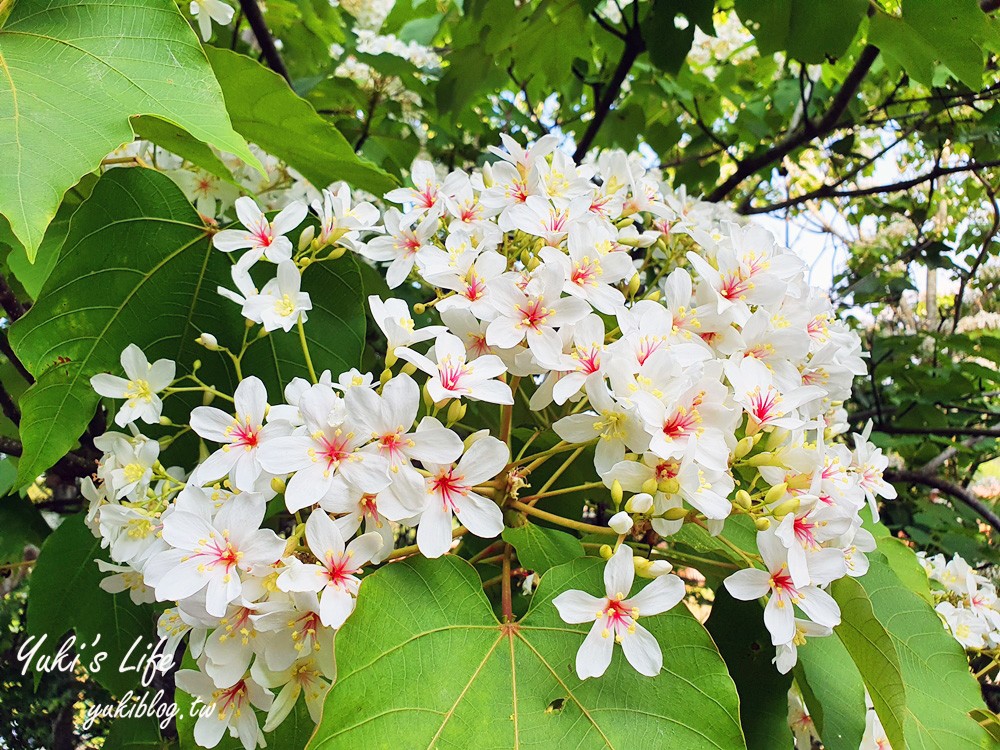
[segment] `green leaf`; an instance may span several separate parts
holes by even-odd
[[[29,259],[26,249],[20,242],[13,246],[8,257],[8,264],[12,272],[32,299],[37,299],[42,287],[54,268],[58,258],[60,249],[69,230],[70,220],[79,204],[71,204],[64,202],[57,211],[55,217],[46,229],[44,237],[37,250],[34,260]]]
[[[866,711],[862,678],[849,653],[838,637],[809,638],[806,644],[798,647],[798,664],[796,668],[796,679],[802,690],[805,701],[826,750],[858,750],[865,729]]]
[[[852,41],[868,7],[866,0],[837,0],[833,2],[816,3],[811,0],[736,0],[735,9],[740,18],[749,22],[759,49],[764,54],[786,50],[791,57],[807,63],[823,63],[828,56],[837,57],[844,53]]]
[[[515,548],[520,565],[541,575],[553,567],[584,556],[583,546],[577,538],[567,533],[554,529],[544,528],[531,523],[515,528],[505,528],[501,537]]]
[[[707,627],[715,642],[733,678],[740,697],[741,721],[749,750],[769,750],[776,747],[789,747],[793,741],[788,722],[788,692],[792,677],[779,673],[772,662],[776,649],[771,643],[770,635],[763,623],[762,610],[757,601],[743,602],[734,599],[721,587],[716,593]]]
[[[195,35],[172,0],[19,0],[0,32],[0,130],[0,144],[7,168],[0,170],[0,210],[33,261],[47,226],[55,215],[64,193],[86,173],[95,170],[105,155],[133,138],[129,117],[148,113],[169,120],[199,139],[232,153],[259,169],[260,163],[233,129],[225,110],[221,91]]]
[[[914,79],[926,85],[936,85],[935,70],[939,65],[945,66],[959,80],[976,91],[981,87],[984,67],[984,47],[995,47],[997,43],[997,31],[976,0],[906,0],[902,4],[902,14],[898,18],[878,11],[871,20],[868,37],[870,43],[878,47],[885,57],[904,70]]]
[[[877,542],[877,549],[884,555],[889,566],[900,580],[902,584],[933,606],[933,600],[927,575],[917,558],[913,550],[900,540],[892,537],[880,537]]]
[[[149,169],[110,169],[98,183],[89,199],[77,210],[59,262],[33,308],[10,328],[11,345],[37,381],[21,398],[23,455],[19,467],[19,482],[27,483],[69,451],[90,420],[99,399],[88,383],[92,375],[105,370],[118,371],[121,351],[134,342],[152,359],[163,356],[176,360],[193,359],[201,324],[207,327],[222,318],[225,302],[215,291],[216,284],[205,285],[206,270],[215,266],[214,280],[226,278],[229,261],[210,247],[207,231],[179,189],[166,177]]]
[[[143,116],[134,119],[132,124],[137,136],[152,142],[194,164],[206,171],[228,182],[236,184],[231,172],[217,155],[204,143],[170,122],[157,117]]]
[[[318,189],[340,179],[379,196],[396,186],[394,178],[370,162],[356,155],[352,147],[336,127],[318,114],[308,102],[296,95],[282,78],[249,58],[224,49],[208,48],[208,56],[222,87],[228,109],[235,128],[248,139],[297,170]]]
[[[178,375],[189,371],[196,358],[204,363],[199,375],[223,390],[235,386],[230,366],[222,356],[202,349],[193,341],[202,331],[212,332],[220,341],[238,346],[246,330],[238,306],[217,294],[217,286],[231,287],[231,257],[211,248],[208,232],[179,188],[167,177],[150,169],[112,169],[101,178],[88,201],[77,210],[58,265],[32,309],[11,327],[11,344],[38,382],[23,394],[21,434],[24,450],[19,467],[21,481],[28,482],[70,450],[92,416],[100,398],[90,389],[89,378],[100,371],[119,371],[120,351],[133,342],[151,359],[166,357],[178,362]],[[314,263],[303,276],[303,289],[311,293],[314,304],[305,329],[316,370],[331,369],[335,375],[359,363],[364,345],[365,323],[362,285],[355,260],[346,256],[337,261]],[[308,375],[297,333],[275,332],[254,341],[245,359],[246,372],[261,376],[274,399],[291,377]],[[102,290],[95,302],[94,289]],[[126,257],[119,249],[130,248]]]
[[[434,560],[411,558],[382,568],[364,580],[356,611],[337,636],[338,679],[327,698],[322,720],[309,746],[313,750],[347,747],[394,748],[403,740],[408,747],[460,748],[648,747],[729,750],[745,747],[738,719],[738,699],[731,679],[710,637],[683,605],[643,621],[664,649],[664,671],[654,679],[641,676],[627,664],[619,648],[605,676],[581,682],[575,674],[574,657],[590,625],[566,625],[559,617],[551,598],[570,588],[602,593],[603,561],[583,558],[553,569],[543,577],[527,616],[517,624],[501,625],[494,616],[473,567],[452,555]]]
[[[966,656],[960,644],[946,631],[940,618],[930,605],[915,593],[907,589],[882,557],[872,554],[870,572],[860,580],[870,600],[874,614],[889,635],[897,653],[905,688],[905,711],[895,715],[903,721],[906,746],[912,750],[950,750],[954,748],[995,748],[987,732],[969,716],[969,712],[984,707],[978,684],[970,673]],[[887,730],[886,716],[879,710],[879,716]],[[897,742],[890,733],[889,738],[895,747]]]
[[[833,584],[831,592],[841,609],[842,623],[834,630],[855,662],[891,744],[900,747],[907,747],[903,741],[904,734],[903,719],[907,708],[906,689],[898,655],[892,638],[883,624],[877,619],[865,588],[854,578],[843,578]]]
[[[119,667],[138,638],[139,644],[129,657],[126,666],[136,666],[137,655],[146,655],[148,647],[156,642],[155,613],[149,605],[137,606],[132,603],[127,592],[112,595],[100,588],[99,583],[105,576],[97,567],[95,559],[102,555],[101,540],[93,535],[85,523],[84,514],[77,514],[66,519],[48,538],[42,548],[31,577],[27,614],[27,635],[47,638],[35,656],[54,653],[63,634],[73,629],[77,636],[75,647],[81,663],[98,682],[119,697],[129,690],[141,690],[140,675],[133,671],[120,671]],[[95,658],[101,652],[108,654],[102,661]],[[95,662],[98,669],[90,668]]]
[[[51,530],[39,511],[30,500],[14,495],[0,499],[0,528],[4,529],[0,537],[0,565],[21,562],[24,558],[24,547],[29,544],[40,546]],[[10,464],[9,460],[3,460],[4,465]]]

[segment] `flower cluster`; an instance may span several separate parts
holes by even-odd
[[[307,204],[294,200],[270,218],[248,197],[234,202],[240,225],[214,234],[215,248],[240,255],[232,269],[233,288],[219,289],[263,335],[298,329],[311,379],[284,383],[280,401],[250,374],[229,395],[162,360],[151,364],[132,346],[122,356],[125,378],[99,374],[92,383],[102,395],[124,401],[115,421],[128,430],[99,437],[102,458],[89,519],[115,562],[109,588],[173,603],[160,620],[161,633],[175,643],[187,636],[199,669],[180,672],[177,684],[218,709],[197,721],[196,740],[211,747],[227,730],[250,750],[261,735],[252,706],[266,712],[264,731],[279,724],[303,694],[314,716],[334,674],[332,634],[351,615],[365,568],[406,554],[443,555],[466,533],[493,540],[511,517],[530,522],[538,500],[559,492],[546,483],[527,496],[533,472],[550,459],[592,461],[594,481],[580,485],[616,514],[607,528],[564,518],[565,525],[618,537],[605,574],[605,596],[563,591],[554,602],[568,623],[595,622],[576,659],[581,679],[603,674],[619,641],[629,662],[642,674],[655,675],[663,664],[659,645],[636,619],[670,609],[683,597],[683,584],[669,573],[670,537],[687,524],[697,527],[748,566],[726,579],[728,592],[740,599],[768,598],[763,617],[778,650],[777,667],[787,673],[805,637],[828,635],[841,616],[826,588],[839,577],[863,575],[875,540],[862,526],[861,509],[896,493],[881,477],[887,460],[863,433],[846,445],[844,402],[854,376],[864,371],[859,338],[834,319],[831,302],[806,284],[803,263],[759,227],[719,220],[727,215],[664,189],[624,152],[603,153],[592,165],[575,165],[550,135],[525,148],[504,135],[492,162],[473,172],[438,173],[428,161],[414,162],[409,185],[387,193],[388,210],[353,200],[348,187],[323,191],[306,228]],[[313,372],[304,330],[313,301],[302,289],[302,272],[314,263],[334,261],[348,252],[385,268],[388,284],[400,297],[369,297],[370,314],[386,341],[382,374]],[[159,456],[173,438],[148,439],[135,422],[157,423],[164,399],[188,391],[203,391],[207,403],[192,410],[187,426],[203,441],[202,458],[195,467],[165,467]],[[222,344],[208,331],[198,341],[239,363],[257,337]],[[641,557],[632,552],[630,533],[641,528],[667,540]],[[533,437],[515,436],[511,421],[519,399],[535,421]],[[730,522],[756,533],[756,544],[741,548],[724,535]],[[655,580],[629,599],[634,572]],[[396,547],[401,529],[415,529],[413,547]],[[555,433],[546,450],[529,448],[543,433]]]
[[[950,561],[941,554],[928,556],[923,552],[918,552],[917,556],[933,585],[933,593],[936,603],[935,609],[943,619],[952,635],[967,649],[980,650],[1000,647],[1000,607],[995,586],[989,579],[981,575],[956,553]]]

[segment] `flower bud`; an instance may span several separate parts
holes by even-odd
[[[414,314],[419,315],[423,315],[426,311],[426,304],[418,302],[413,305],[413,310]]]
[[[753,466],[781,466],[782,464],[779,458],[772,453],[768,452],[763,452],[747,459],[746,464]]]
[[[653,497],[648,493],[640,493],[632,496],[625,506],[626,510],[631,513],[644,514],[648,513],[653,508]]]
[[[638,291],[641,285],[641,280],[638,272],[631,277],[628,283],[627,292],[627,297],[633,297]]]
[[[659,491],[668,494],[677,494],[680,489],[680,482],[676,479],[663,479],[658,484]]]
[[[759,518],[755,519],[755,525],[758,531],[765,531],[770,528],[771,523],[769,518],[764,517]]]
[[[605,544],[600,547],[599,552],[600,556],[604,559],[607,560],[611,558],[613,554],[613,548],[609,545]]]
[[[170,418],[166,416],[161,416],[159,419],[159,424],[163,426],[171,426],[174,424]]]
[[[429,412],[433,407],[434,403],[433,399],[429,393],[427,389],[426,382],[422,390],[422,396],[423,402],[425,409]]]
[[[615,504],[616,508],[620,506],[623,498],[623,489],[619,480],[614,480],[611,489],[611,497]]]
[[[789,514],[793,514],[798,511],[801,505],[801,501],[798,497],[794,497],[789,500],[779,505],[772,511],[772,515],[779,521]]]
[[[463,403],[459,400],[455,398],[449,406],[447,414],[447,424],[450,426],[463,419],[467,410],[467,405]]]
[[[622,511],[615,514],[609,521],[609,527],[611,528],[617,533],[621,535],[628,533],[633,528],[633,522],[628,513]]]
[[[343,246],[339,246],[326,257],[330,260],[336,260],[340,258],[347,252],[347,248]]]
[[[769,489],[764,498],[765,504],[769,505],[782,499],[787,493],[788,488],[787,483],[782,483],[775,485]]]
[[[279,477],[273,477],[270,482],[270,486],[275,492],[280,494],[285,492],[286,485],[284,480]]]
[[[740,489],[735,496],[735,503],[744,510],[749,510],[752,505],[752,498],[746,490]]]
[[[686,508],[680,507],[669,509],[662,514],[662,518],[668,521],[675,521],[683,519],[687,516],[689,511]]]
[[[305,228],[301,233],[298,242],[298,251],[304,251],[311,244],[315,236],[315,227],[310,225]]]
[[[652,579],[669,573],[672,569],[672,565],[667,560],[661,560],[651,561],[645,558],[639,557],[633,557],[636,573],[640,577]]]
[[[212,334],[203,331],[195,340],[197,343],[210,351],[216,351],[220,349],[217,338]]]
[[[658,301],[661,297],[661,293],[659,289],[656,289],[647,294],[645,298],[652,301]]]
[[[734,459],[739,460],[746,456],[753,448],[755,444],[754,437],[748,436],[743,438],[738,442],[733,454]]]
[[[658,492],[658,481],[654,478],[650,478],[644,482],[641,488],[643,493],[652,494]]]
[[[202,406],[208,406],[213,402],[215,398],[215,393],[210,391],[204,391],[202,399]]]

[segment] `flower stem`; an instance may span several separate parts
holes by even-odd
[[[530,504],[534,505],[537,500],[545,496],[548,490],[569,467],[581,453],[585,450],[585,446],[580,446],[570,454],[570,455],[558,469],[550,476],[537,493],[529,497],[523,499]],[[556,491],[549,494],[560,494],[577,489],[583,489],[583,486],[576,488],[572,488]],[[603,485],[600,481],[596,485]]]
[[[533,505],[539,500],[544,498],[557,496],[585,490],[599,488],[606,489],[605,485],[600,481],[595,481],[569,487],[546,491],[543,486],[543,490],[536,494],[522,498],[523,502]]]
[[[610,528],[564,518],[561,516],[544,511],[519,501],[515,500],[510,502],[510,507],[527,515],[535,517],[566,528],[570,528],[581,532],[605,535],[617,536],[617,533]]]
[[[297,324],[300,341],[310,378],[313,384],[318,383],[318,379],[312,362],[304,329],[304,325],[300,314]]]
[[[418,545],[414,544],[395,549],[387,556],[386,560],[393,560],[419,553],[419,549]],[[469,531],[462,525],[452,531],[452,538],[455,539],[461,537]]]

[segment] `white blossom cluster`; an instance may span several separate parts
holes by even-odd
[[[845,445],[845,401],[854,376],[864,372],[858,336],[836,320],[830,300],[806,284],[803,263],[760,227],[719,221],[719,213],[663,189],[623,152],[604,153],[591,165],[577,166],[550,135],[525,148],[506,136],[482,169],[438,174],[430,162],[414,161],[408,186],[387,193],[388,210],[353,199],[349,189],[327,190],[311,206],[319,225],[302,229],[308,205],[295,200],[270,219],[249,197],[234,202],[240,226],[216,233],[213,244],[222,252],[241,252],[222,295],[239,305],[250,329],[303,333],[313,301],[300,285],[304,268],[352,252],[386,268],[388,286],[428,300],[419,306],[439,319],[420,327],[403,298],[368,298],[371,316],[386,339],[385,370],[378,376],[352,370],[335,378],[328,372],[285,383],[280,399],[249,373],[229,395],[130,346],[121,356],[125,377],[98,375],[92,382],[99,394],[124,401],[115,421],[126,430],[99,437],[102,458],[88,519],[113,559],[108,588],[171,603],[159,627],[175,644],[186,635],[199,669],[180,671],[176,684],[218,709],[197,721],[196,740],[211,747],[228,731],[250,750],[262,738],[253,706],[266,713],[264,731],[280,724],[303,694],[315,719],[334,674],[332,635],[353,612],[363,568],[392,559],[396,525],[415,529],[416,549],[396,554],[444,555],[464,532],[492,540],[504,529],[504,508],[530,510],[518,497],[531,483],[530,464],[511,454],[510,409],[519,395],[561,440],[553,450],[594,462],[593,492],[618,506],[609,533],[620,535],[607,566],[603,596],[565,591],[555,601],[563,620],[594,623],[576,658],[581,679],[604,674],[617,641],[636,670],[654,676],[662,666],[660,647],[638,620],[678,604],[684,589],[667,562],[635,557],[626,539],[633,524],[646,524],[667,540],[687,522],[724,535],[729,516],[741,516],[756,532],[756,548],[739,551],[748,567],[727,578],[726,588],[739,599],[767,598],[763,616],[778,652],[777,667],[787,673],[805,637],[828,635],[841,613],[825,589],[839,577],[863,575],[875,539],[861,526],[860,509],[896,494],[881,476],[887,460],[863,433]],[[203,458],[189,471],[160,464],[161,442],[144,436],[137,425],[161,421],[162,399],[194,389],[215,400],[192,411],[187,425],[204,443]],[[494,435],[484,427],[483,404],[499,405],[507,421]],[[297,520],[287,536],[278,536],[265,520],[280,510]],[[630,598],[634,572],[658,579]],[[205,332],[201,344],[236,353]],[[271,275],[260,288],[249,273],[255,268]]]
[[[941,554],[930,556],[921,551],[916,554],[933,585],[932,590],[936,603],[935,609],[942,618],[951,634],[967,649],[990,649],[1000,647],[1000,607],[995,586],[989,579],[981,575],[957,553],[949,561]]]

